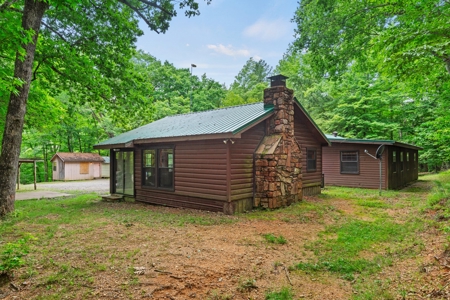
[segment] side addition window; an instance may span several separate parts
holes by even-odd
[[[341,151],[341,173],[344,174],[359,174],[359,155],[358,151]]]
[[[400,171],[403,171],[404,167],[403,162],[403,151],[400,151]]]
[[[395,149],[393,152],[392,150],[392,169],[393,171],[391,172],[396,173],[397,171],[397,165],[396,167],[397,161],[397,157]]]
[[[317,159],[316,160],[317,151],[313,149],[307,149],[307,171],[316,171]]]
[[[174,189],[174,150],[170,148],[157,148],[155,149],[149,149],[143,150],[142,168],[143,178],[143,186],[147,187],[165,189]]]

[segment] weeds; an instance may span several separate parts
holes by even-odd
[[[32,235],[27,234],[16,242],[8,243],[0,250],[0,274],[6,274],[11,275],[14,270],[19,268],[25,264],[23,257],[29,253],[29,248],[28,241],[36,239]]]
[[[248,292],[253,289],[257,288],[255,279],[248,278],[242,279],[242,277],[239,281],[238,290],[240,292]]]
[[[270,233],[268,234],[264,234],[262,235],[264,238],[268,243],[279,244],[286,244],[287,242],[287,240],[281,235],[278,237]]]
[[[266,300],[289,300],[293,299],[293,293],[291,289],[287,287],[283,287],[280,291],[272,291],[267,293],[265,297]]]

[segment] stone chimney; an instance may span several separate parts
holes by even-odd
[[[256,190],[254,200],[254,206],[261,206],[271,208],[275,208],[285,206],[302,199],[301,149],[296,140],[294,134],[294,98],[293,91],[285,86],[287,77],[280,75],[269,77],[272,86],[264,90],[264,107],[274,107],[274,115],[266,121],[266,135],[261,143],[255,152]]]

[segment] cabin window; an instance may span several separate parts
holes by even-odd
[[[397,172],[396,165],[396,151],[392,151],[392,167],[393,173],[396,173]]]
[[[316,171],[316,164],[317,166],[316,159],[317,151],[314,149],[307,149],[307,171]]]
[[[409,169],[409,152],[406,152],[406,159],[407,165],[406,163],[407,169],[408,171]]]
[[[359,155],[358,151],[341,151],[341,173],[346,174],[359,174]]]
[[[143,150],[142,168],[143,176],[143,186],[147,187],[165,189],[174,189],[174,148],[156,148],[154,149],[147,149]]]
[[[53,162],[53,171],[57,171],[57,163],[55,162]]]
[[[400,151],[400,171],[403,171],[404,166],[403,165],[403,151]]]
[[[89,174],[89,163],[85,162],[81,162],[83,163],[80,163],[80,174]]]

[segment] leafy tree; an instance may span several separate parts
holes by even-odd
[[[231,84],[230,89],[222,104],[224,106],[236,105],[261,101],[262,100],[263,90],[268,87],[267,77],[271,76],[272,68],[263,60],[256,61],[251,57],[245,64],[236,77],[233,83]]]
[[[450,6],[447,1],[433,0],[416,1],[402,0],[391,1],[377,0],[352,1],[338,0],[306,0],[301,2],[294,18],[298,25],[296,47],[310,52],[312,57],[312,65],[320,75],[327,74],[335,76],[346,70],[348,65],[356,60],[362,63],[369,57],[376,61],[379,68],[386,71],[390,74],[394,72],[406,76],[414,77],[418,74],[427,74],[432,69],[438,69],[442,72],[450,72],[450,51],[448,46],[450,38],[446,33],[450,28],[450,24],[445,21],[450,11]]]
[[[120,95],[124,95],[123,89],[132,90],[132,86],[123,84],[133,50],[133,45],[138,35],[143,34],[138,26],[138,19],[144,20],[151,30],[164,33],[168,29],[170,20],[176,15],[175,2],[188,16],[199,15],[198,4],[195,0],[174,1],[170,0],[107,0],[103,1],[81,0],[62,1],[58,0],[43,1],[39,0],[10,0],[0,4],[0,23],[2,27],[0,53],[8,62],[0,64],[0,73],[8,76],[2,77],[2,95],[10,93],[2,144],[0,159],[0,217],[14,210],[15,184],[25,114],[28,96],[32,79],[38,76],[44,76],[51,82],[57,81],[60,86],[66,90],[74,86],[83,87],[86,100],[96,101],[102,99],[113,102],[117,100],[114,90]],[[13,75],[11,66],[14,62]]]
[[[296,57],[291,53],[283,60],[284,68],[298,64],[297,70],[311,70],[307,75],[311,80],[302,100],[311,103],[314,95],[322,113],[312,112],[313,117],[318,116],[318,123],[327,130],[335,129],[350,137],[373,138],[389,138],[411,142],[424,147],[420,159],[432,168],[447,164],[450,160],[450,150],[446,136],[449,127],[448,119],[445,112],[449,109],[450,67],[450,53],[448,33],[450,26],[445,17],[450,13],[450,4],[446,1],[433,0],[417,1],[376,1],[307,0],[301,2],[294,18],[297,24],[297,38],[293,46]],[[305,83],[308,79],[295,79]],[[322,94],[327,97],[315,97]]]

